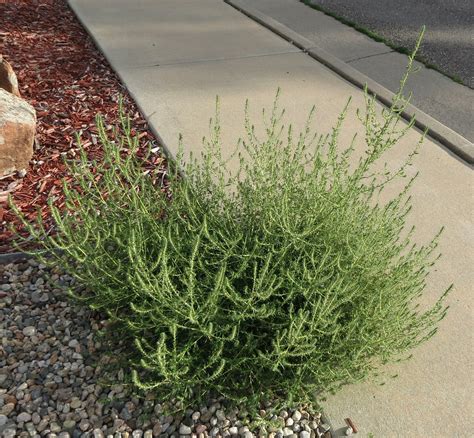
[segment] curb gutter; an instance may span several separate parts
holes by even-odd
[[[367,87],[369,93],[374,95],[378,101],[387,106],[391,105],[394,93],[384,87],[374,80],[354,68],[283,24],[250,6],[245,5],[239,0],[225,0],[223,1],[255,21],[272,31],[336,73],[360,89]],[[401,115],[406,120],[410,120],[415,116],[415,126],[422,131],[426,130],[429,136],[440,143],[469,164],[474,164],[474,144],[459,134],[414,106],[410,103]]]

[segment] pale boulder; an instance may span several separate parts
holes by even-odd
[[[34,108],[24,100],[0,88],[0,176],[6,175],[27,168],[30,160],[33,154],[33,149],[36,127],[36,114]]]
[[[15,96],[20,97],[17,78],[15,73],[12,68],[10,64],[0,55],[0,88],[5,90],[15,95]]]

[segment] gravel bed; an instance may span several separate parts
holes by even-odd
[[[257,425],[246,412],[227,409],[223,400],[211,400],[204,406],[169,415],[178,410],[168,401],[156,400],[151,393],[144,397],[135,396],[126,383],[126,370],[107,367],[107,363],[113,355],[106,354],[99,335],[107,323],[100,316],[72,302],[66,295],[66,289],[74,284],[73,279],[57,270],[49,269],[33,260],[0,265],[0,433],[4,438],[23,437],[42,437],[59,438],[78,437],[109,438],[194,437],[240,437],[250,438],[256,436],[304,438],[321,437],[327,426],[320,423],[320,414],[307,412],[303,409],[283,411],[272,416],[272,424],[264,426]],[[269,418],[265,411],[260,411],[258,415]]]

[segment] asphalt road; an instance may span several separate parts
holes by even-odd
[[[359,0],[355,1],[339,0],[312,0],[311,3],[318,6],[327,11],[351,21],[370,30],[393,44],[409,49],[413,48],[422,25],[426,25],[426,31],[422,47],[419,53],[426,61],[434,65],[441,71],[451,76],[459,78],[464,84],[474,88],[474,0]]]

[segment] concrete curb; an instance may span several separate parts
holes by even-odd
[[[333,55],[317,46],[311,41],[274,19],[252,7],[247,6],[239,0],[223,0],[228,4],[305,52],[314,59],[321,63],[357,87],[363,89],[367,86],[369,93],[375,95],[378,101],[387,106],[391,104],[394,93],[367,76]],[[416,115],[415,126],[423,131],[427,130],[429,136],[440,143],[469,164],[474,164],[474,144],[459,134],[414,106],[410,104],[402,114],[403,119],[410,120]]]

